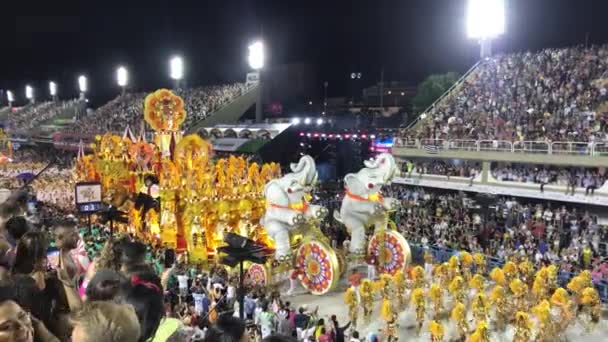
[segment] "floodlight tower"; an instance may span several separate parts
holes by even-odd
[[[124,95],[126,91],[126,87],[128,84],[128,72],[126,68],[122,66],[119,66],[116,71],[117,83],[121,89],[121,95]]]
[[[179,56],[175,56],[170,59],[170,76],[175,82],[175,89],[178,89],[180,85],[180,81],[182,80],[184,73],[184,68],[183,59]]]
[[[12,103],[13,103],[15,99],[13,94],[12,91],[8,90],[6,92],[8,104],[10,109],[12,107]]]
[[[78,78],[78,82],[80,93],[80,100],[84,101],[86,98],[86,93],[88,89],[88,84],[87,79],[84,75],[80,75]]]
[[[505,7],[504,0],[468,0],[466,13],[467,19],[467,30],[469,38],[479,39],[480,47],[480,57],[483,59],[492,56],[492,39],[504,33],[505,29]]]
[[[57,101],[57,85],[55,82],[51,81],[49,83],[49,91],[52,101],[55,102]]]
[[[30,101],[31,104],[34,104],[35,103],[34,92],[33,88],[29,85],[26,85],[25,90],[25,94],[26,98]]]
[[[248,46],[248,51],[249,49],[248,61],[251,68],[255,70],[258,74],[258,96],[256,106],[256,114],[255,118],[257,123],[263,122],[262,99],[262,70],[264,66],[264,46],[261,41],[257,41]]]

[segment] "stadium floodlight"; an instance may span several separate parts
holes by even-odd
[[[467,19],[467,32],[469,37],[483,39],[492,38],[504,33],[505,29],[505,11],[504,0],[468,0],[466,13]]]
[[[33,93],[33,89],[30,85],[26,85],[25,90],[25,95],[28,100],[32,100],[34,96]]]
[[[126,68],[122,66],[119,66],[116,71],[117,83],[119,86],[123,88],[127,86],[128,82],[128,72]]]
[[[251,68],[255,70],[261,70],[264,66],[264,47],[262,41],[257,41],[248,46],[249,52],[248,61]]]
[[[321,125],[325,122],[324,121],[322,118],[318,118],[316,122],[318,126],[319,125]]]
[[[183,78],[184,70],[183,60],[180,56],[175,56],[170,59],[170,77],[175,80],[178,81],[182,79]]]
[[[78,78],[78,83],[80,92],[82,93],[86,93],[88,88],[87,79],[84,75],[80,75]]]
[[[51,97],[55,97],[57,94],[57,84],[55,82],[51,81],[49,83],[49,92],[51,96]]]
[[[9,104],[13,102],[14,102],[14,96],[12,92],[13,91],[7,90],[6,95],[7,93],[7,99],[9,103]]]
[[[294,117],[291,121],[293,125],[299,125],[301,121],[300,118],[296,117]]]
[[[311,123],[311,119],[309,118],[305,118],[304,123],[307,125]]]

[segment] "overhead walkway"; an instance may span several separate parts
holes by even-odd
[[[211,115],[193,125],[189,130],[191,132],[197,132],[204,128],[211,127],[221,124],[232,124],[237,123],[244,113],[256,103],[258,97],[259,87],[255,85],[248,88],[246,92],[233,100]]]

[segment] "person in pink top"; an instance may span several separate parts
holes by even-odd
[[[78,244],[80,237],[76,228],[76,224],[72,221],[66,220],[62,220],[54,223],[53,227],[55,239],[55,244],[59,251],[57,257],[49,258],[49,262],[53,268],[58,269],[60,261],[65,264],[63,266],[66,270],[70,279],[74,279],[86,273],[88,265],[88,257],[86,260],[86,265],[83,264],[83,255],[78,252]]]

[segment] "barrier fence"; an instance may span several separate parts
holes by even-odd
[[[436,246],[427,246],[432,254],[435,261],[440,263],[447,262],[451,256],[459,254],[459,251]],[[594,278],[593,282],[599,293],[600,298],[603,303],[608,303],[608,279],[603,278],[603,279]],[[420,264],[424,263],[424,249],[426,248],[419,244],[410,244],[410,248],[413,262]],[[494,267],[502,267],[505,262],[503,259],[486,255],[486,276]],[[577,274],[563,271],[558,272],[558,282],[561,287],[566,288],[568,282]]]

